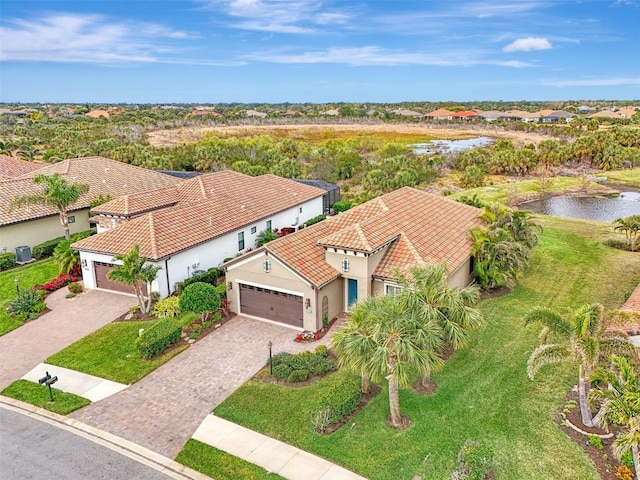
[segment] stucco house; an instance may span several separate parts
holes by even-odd
[[[43,242],[63,235],[58,213],[54,208],[40,205],[25,206],[17,208],[11,208],[12,199],[22,195],[38,193],[42,187],[33,183],[33,178],[38,174],[52,175],[56,172],[70,182],[81,182],[89,185],[89,191],[70,207],[69,227],[72,234],[89,229],[89,206],[91,199],[99,195],[110,195],[113,199],[130,193],[174,185],[182,181],[178,178],[103,157],[85,157],[65,160],[54,164],[43,165],[10,179],[0,179],[0,251],[12,251],[19,246],[34,246]],[[0,165],[16,162],[8,157],[0,158]]]
[[[196,271],[219,266],[224,260],[255,248],[256,237],[264,230],[288,227],[294,229],[309,219],[322,214],[324,190],[272,175],[253,177],[232,171],[221,171],[192,178],[170,187],[123,196],[95,209],[99,233],[71,245],[80,252],[85,287],[91,289],[100,288],[128,292],[132,290],[128,287],[108,280],[106,274],[117,263],[113,261],[114,254],[124,254],[136,244],[140,245],[140,255],[147,257],[149,263],[162,267],[150,289],[165,297],[175,291],[176,283],[188,278]]]
[[[324,221],[275,240],[256,250],[225,263],[228,299],[234,312],[302,330],[317,331],[328,320],[347,310],[358,299],[377,294],[394,294],[398,286],[393,282],[396,269],[403,270],[409,266],[436,263],[445,263],[450,271],[449,283],[455,287],[463,287],[471,283],[474,269],[469,232],[472,227],[483,225],[479,217],[482,210],[407,186],[329,218]]]

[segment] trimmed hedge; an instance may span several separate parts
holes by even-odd
[[[309,226],[320,222],[326,219],[326,215],[322,214],[307,220],[308,221],[304,222],[304,225]]]
[[[194,275],[188,278],[183,281],[176,284],[176,293],[181,294],[186,287],[194,283],[198,282],[207,283],[216,286],[217,284],[217,280],[221,275],[221,270],[215,267],[212,267],[205,272],[201,274]]]
[[[59,243],[65,240],[65,236],[62,236],[42,243],[38,245],[34,246],[32,253],[33,257],[38,260],[52,256],[55,249]],[[73,243],[89,236],[96,234],[96,229],[89,229],[89,230],[78,232],[72,235],[70,241]]]
[[[323,409],[328,407],[330,411],[328,419],[329,423],[338,423],[342,417],[349,415],[355,410],[359,403],[361,398],[361,382],[359,377],[353,376],[348,376],[338,383],[334,385],[322,395]]]
[[[16,266],[17,262],[16,261],[16,257],[15,253],[11,252],[6,252],[8,253],[0,254],[0,271],[8,269],[13,267]]]
[[[174,343],[180,340],[182,331],[182,325],[174,319],[170,318],[166,318],[158,321],[145,331],[140,337],[136,338],[136,347],[145,359],[150,359],[164,350]]]

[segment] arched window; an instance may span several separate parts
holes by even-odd
[[[322,315],[323,325],[325,325],[328,323],[329,319],[328,315],[329,311],[329,304],[328,297],[324,296],[322,300]]]

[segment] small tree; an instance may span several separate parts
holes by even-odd
[[[122,262],[122,265],[118,265],[111,269],[107,274],[107,278],[114,281],[133,286],[134,291],[138,299],[141,313],[148,313],[151,307],[152,296],[148,295],[147,301],[145,303],[144,287],[154,281],[161,267],[147,264],[147,258],[140,255],[140,248],[137,244],[125,254],[115,254],[113,260]]]
[[[626,241],[629,248],[632,252],[640,248],[640,215],[633,215],[623,218],[619,218],[614,221],[615,226],[614,231],[622,231],[625,235]]]
[[[189,311],[200,314],[202,321],[206,320],[207,313],[219,309],[221,304],[220,296],[215,287],[210,284],[202,282],[197,282],[187,286],[180,296],[180,307],[181,311]]]

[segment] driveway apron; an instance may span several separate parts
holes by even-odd
[[[239,316],[211,333],[188,349],[129,388],[104,400],[74,412],[70,416],[88,424],[115,434],[170,458],[174,458],[193,434],[207,414],[253,375],[267,362],[269,353],[268,342],[273,341],[272,350],[274,354],[284,350],[293,353],[314,348],[319,344],[329,342],[329,334],[319,341],[310,344],[298,343],[293,340],[297,332],[288,328]]]
[[[49,295],[46,302],[51,311],[0,337],[0,390],[20,378],[48,357],[113,320],[127,311],[130,306],[137,303],[134,297],[110,292],[95,290],[87,292],[72,299],[65,299],[68,289],[64,288]]]

